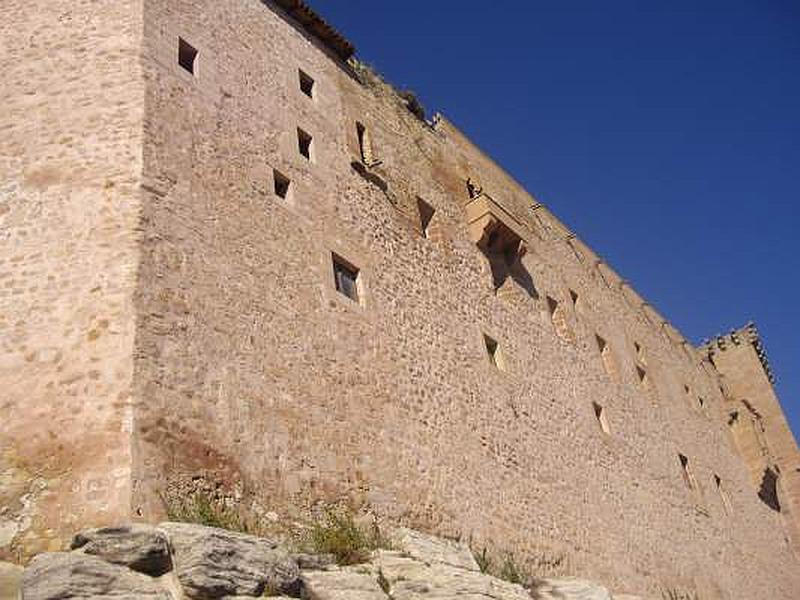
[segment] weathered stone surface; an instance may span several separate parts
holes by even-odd
[[[401,550],[409,556],[426,563],[441,563],[474,571],[479,571],[479,567],[469,547],[464,543],[447,540],[405,528],[399,528],[393,532],[392,539],[394,546]]]
[[[187,597],[198,599],[214,599],[239,595],[259,596],[267,589],[293,594],[299,590],[299,567],[284,549],[279,548],[276,542],[262,538],[214,528],[182,523],[165,523],[159,526],[168,534],[173,551],[174,569]]]
[[[304,593],[308,600],[387,600],[387,596],[379,585],[377,573],[367,567],[350,567],[325,571],[304,572],[302,576]]]
[[[159,576],[171,570],[171,561],[168,541],[164,532],[154,527],[146,525],[128,525],[117,527],[107,527],[82,531],[73,538],[72,547],[85,553],[97,556],[109,562],[127,566],[132,569],[153,576]]]
[[[530,600],[528,593],[522,586],[510,583],[479,572],[441,563],[426,564],[397,552],[381,551],[375,562],[382,576],[388,585],[391,597],[395,600],[415,600],[422,597],[443,600],[457,599],[462,600]]]
[[[336,559],[333,555],[327,554],[323,554],[319,555],[303,553],[292,554],[292,557],[297,563],[300,569],[305,570],[325,570],[336,566]]]
[[[531,597],[535,600],[612,600],[612,597],[606,588],[592,582],[576,578],[554,578],[538,580],[535,587],[531,592]]]
[[[23,567],[10,563],[0,562],[0,600],[16,600],[19,596],[23,571]]]
[[[24,573],[22,583],[22,599],[27,600],[50,600],[89,599],[113,597],[117,600],[171,600],[171,595],[163,589],[155,579],[133,571],[122,566],[109,563],[99,558],[81,553],[45,553],[36,557]]]

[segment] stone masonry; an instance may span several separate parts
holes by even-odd
[[[166,515],[165,499],[201,481],[236,501],[287,511],[342,500],[392,522],[467,540],[626,591],[693,590],[703,599],[793,599],[800,588],[797,531],[800,455],[773,391],[758,337],[749,327],[738,332],[742,346],[724,340],[696,349],[595,253],[440,114],[426,121],[418,106],[351,57],[353,47],[299,0],[5,0],[0,7],[0,100],[0,373],[0,558],[24,562],[37,552],[62,550],[71,530],[132,520],[158,522]]]

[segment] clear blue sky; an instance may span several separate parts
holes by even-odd
[[[310,0],[310,4],[354,43],[360,56],[396,85],[415,90],[430,113],[441,111],[560,217],[694,343],[753,320],[758,324],[777,378],[777,389],[798,438],[800,431],[800,135],[800,0],[642,2],[638,1],[434,0]]]

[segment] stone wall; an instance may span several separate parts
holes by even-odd
[[[772,385],[772,373],[756,327],[751,325],[717,338],[705,347],[719,374],[725,390],[727,418],[740,453],[745,459],[753,485],[758,491],[764,502],[780,514],[779,520],[784,524],[792,537],[795,549],[800,549],[800,451]]]
[[[504,544],[524,556],[608,581],[653,590],[667,582],[712,598],[791,597],[797,570],[781,524],[757,497],[722,417],[723,398],[713,368],[585,246],[520,187],[443,117],[428,125],[412,115],[394,91],[363,70],[346,67],[268,3],[232,1],[146,3],[144,65],[146,77],[143,256],[137,305],[136,396],[135,506],[152,519],[164,510],[158,493],[193,476],[235,485],[274,508],[347,498],[396,521],[473,539],[478,544]],[[468,217],[468,179],[475,180],[523,237],[527,251],[497,291],[488,259],[479,249]],[[335,292],[331,253],[359,269],[359,304]],[[199,50],[194,77],[175,64],[179,36]],[[361,165],[355,121],[368,127],[377,164]],[[417,195],[437,210],[427,237],[421,235],[416,208]],[[297,127],[313,136],[312,161],[298,155]],[[292,180],[286,200],[274,193],[273,168]],[[298,68],[315,79],[315,98],[307,98],[298,87]],[[498,342],[503,371],[487,358],[484,334]],[[713,476],[723,481],[732,509],[729,515]],[[609,434],[598,425],[594,403],[602,407]],[[554,325],[549,298],[558,303],[560,314]],[[606,342],[605,358],[601,357],[597,335]],[[688,458],[686,474],[678,455]]]
[[[142,4],[139,0],[4,0],[0,5],[0,107],[0,380],[3,390],[0,402],[0,558],[17,557],[61,545],[61,533],[82,523],[100,523],[130,517],[131,455],[131,390],[134,325],[133,294],[138,253],[136,239],[141,161],[144,86],[139,57]]]
[[[132,517],[154,522],[166,512],[164,499],[208,485],[233,502],[285,512],[343,500],[388,519],[512,552],[532,565],[601,580],[622,591],[695,590],[704,598],[790,598],[800,583],[784,520],[759,499],[727,426],[728,409],[717,370],[594,253],[442,116],[427,123],[411,113],[396,92],[359,63],[345,64],[272,3],[250,0],[26,2],[6,1],[2,8],[4,86],[1,131],[0,376],[6,390],[0,427],[0,553],[18,558],[61,545],[66,530]],[[358,270],[358,303],[336,291],[332,257]],[[178,65],[178,38],[197,50],[193,75]],[[373,151],[362,161],[355,122],[366,127]],[[313,137],[310,160],[298,153],[298,127]],[[275,194],[274,169],[292,181],[285,199]],[[300,90],[298,69],[314,78],[313,99]],[[418,197],[436,212],[423,232]]]

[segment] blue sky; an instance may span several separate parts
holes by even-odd
[[[800,432],[800,233],[800,2],[792,0],[634,2],[630,1],[443,0],[425,1],[310,0],[313,6],[356,45],[359,56],[399,87],[414,89],[430,113],[440,110],[547,205],[694,343],[754,320],[759,328],[777,378],[777,389],[797,437]]]

